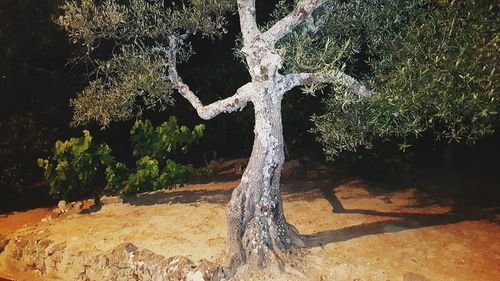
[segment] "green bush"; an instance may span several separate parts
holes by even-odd
[[[166,122],[155,128],[149,120],[143,121],[136,121],[131,130],[131,141],[133,149],[133,155],[136,157],[140,157],[149,156],[155,159],[160,159],[178,152],[186,152],[188,147],[202,136],[204,131],[204,125],[200,124],[195,126],[193,130],[191,130],[186,126],[179,126],[175,117],[173,116]]]
[[[107,145],[96,145],[92,143],[92,138],[88,130],[83,130],[83,137],[77,138],[72,138],[66,141],[56,141],[53,156],[48,159],[38,159],[38,165],[44,169],[44,177],[50,187],[50,195],[56,198],[71,199],[92,196],[96,196],[102,192],[102,188],[95,184],[98,177],[100,168],[102,167],[99,155],[105,153],[109,153],[110,151]]]
[[[57,141],[53,156],[46,159],[39,159],[38,164],[44,171],[44,176],[50,187],[50,193],[53,197],[67,199],[81,198],[91,196],[96,197],[105,191],[113,194],[128,195],[154,190],[173,187],[177,184],[185,182],[195,173],[195,169],[188,165],[179,164],[168,158],[179,152],[186,152],[189,146],[203,135],[204,125],[198,125],[192,130],[185,126],[179,126],[175,117],[170,117],[168,121],[155,128],[149,121],[136,121],[131,130],[131,141],[133,149],[133,156],[138,158],[134,167],[129,167],[123,163],[116,161],[111,149],[107,144],[93,144],[91,134],[85,130],[81,138],[72,138],[67,141]]]
[[[126,195],[172,187],[176,184],[186,182],[195,171],[191,166],[179,164],[171,160],[167,160],[166,164],[162,169],[157,160],[149,157],[150,156],[144,156],[137,160],[136,165],[136,170],[129,173],[128,178],[121,182],[121,194]]]

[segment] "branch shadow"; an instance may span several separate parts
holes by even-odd
[[[123,198],[123,202],[135,206],[147,206],[159,204],[170,204],[183,203],[187,204],[194,203],[209,203],[226,204],[230,201],[233,189],[240,183],[235,181],[240,179],[242,175],[228,174],[220,174],[209,180],[199,180],[190,182],[189,184],[202,184],[211,183],[213,184],[235,182],[234,186],[225,186],[227,188],[210,190],[190,190],[168,191],[163,190],[139,194],[135,196],[127,197]],[[308,194],[304,194],[308,191],[320,190],[321,188],[331,186],[331,180],[316,181],[304,180],[294,180],[282,184],[282,195],[287,197],[287,200],[311,200],[322,196],[320,192]],[[341,181],[345,182],[346,180]]]
[[[242,175],[241,174],[229,173],[221,173],[223,174],[218,174],[214,176],[198,176],[192,179],[185,184],[199,184],[218,183],[223,183],[235,181],[240,179]]]
[[[425,227],[441,225],[452,224],[467,220],[472,220],[487,219],[495,222],[495,215],[481,210],[473,211],[455,205],[450,212],[442,214],[408,213],[400,212],[385,212],[373,210],[359,209],[346,209],[331,187],[322,187],[321,190],[324,196],[329,202],[332,207],[332,211],[336,214],[360,214],[364,215],[388,217],[387,220],[364,224],[351,226],[343,228],[315,233],[302,236],[306,248],[321,246],[332,243],[341,242],[365,236],[386,233],[392,233]]]
[[[233,189],[239,183],[236,183],[235,186],[227,189],[201,190],[190,190],[168,191],[163,190],[139,194],[134,196],[123,198],[123,203],[125,203],[136,206],[146,206],[160,204],[171,204],[182,203],[186,204],[195,203],[209,203],[226,204],[230,201]],[[320,192],[308,194],[304,194],[308,191],[320,190],[321,188],[331,186],[330,181],[320,181],[316,182],[306,181],[298,181],[293,184],[282,184],[282,195],[287,197],[287,201],[302,200],[312,200],[322,196]],[[226,182],[224,181],[212,181],[211,183]]]
[[[231,173],[226,171],[213,176],[197,177],[186,183],[187,185],[200,184],[225,184],[235,182],[234,186],[229,186],[223,189],[205,190],[184,190],[172,191],[162,190],[145,193],[140,194],[123,198],[123,203],[125,203],[136,206],[147,206],[161,204],[188,204],[200,202],[223,204],[228,203],[231,197],[232,191],[239,183],[235,181],[240,179],[242,175]]]
[[[161,204],[187,204],[201,202],[224,204],[230,201],[232,190],[222,190],[189,190],[170,192],[166,192],[162,191],[140,194],[134,197],[125,197],[123,203],[125,203],[136,206],[147,206]]]

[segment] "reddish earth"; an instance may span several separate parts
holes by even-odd
[[[410,187],[391,192],[379,189],[358,179],[350,179],[331,170],[320,168],[306,173],[300,171],[294,163],[288,163],[284,172],[283,195],[287,219],[303,234],[307,246],[299,267],[277,276],[258,274],[239,280],[293,280],[378,281],[421,281],[425,280],[488,281],[497,280],[500,273],[500,234],[499,217],[495,208],[483,209],[462,208],[456,201],[440,199]],[[20,238],[41,235],[55,244],[64,243],[66,251],[90,256],[109,251],[120,243],[129,242],[142,249],[148,249],[165,257],[181,255],[194,260],[204,259],[223,264],[225,260],[226,231],[225,206],[230,197],[231,189],[238,185],[238,161],[229,161],[220,166],[223,171],[216,180],[208,183],[192,184],[170,191],[146,193],[122,203],[108,202],[99,211],[83,214],[72,212],[57,216],[51,209],[38,209],[0,216],[0,238],[7,237],[11,240],[0,255],[0,276],[18,280],[75,280],[73,271],[43,270],[36,269],[36,263],[28,268],[20,261],[12,257]]]
[[[12,233],[21,228],[35,225],[40,222],[41,219],[52,213],[52,208],[39,208],[23,212],[16,212],[5,214],[0,215],[0,235],[7,235]]]

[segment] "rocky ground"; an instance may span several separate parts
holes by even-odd
[[[287,218],[304,236],[306,247],[297,258],[298,262],[279,275],[269,272],[239,276],[238,280],[306,280],[365,281],[481,280],[488,281],[497,280],[500,273],[500,232],[498,208],[467,208],[453,200],[441,198],[417,190],[410,186],[389,192],[362,181],[322,167],[306,172],[301,170],[296,163],[288,163],[284,173],[284,206]],[[220,172],[215,180],[204,183],[190,184],[174,190],[146,193],[125,201],[112,197],[103,198],[104,206],[99,210],[92,210],[90,201],[61,204],[53,209],[38,209],[0,216],[0,276],[13,280],[206,280],[223,276],[226,240],[225,205],[230,197],[231,191],[238,183],[240,161],[228,161],[218,167]]]

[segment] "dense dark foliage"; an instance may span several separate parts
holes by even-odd
[[[47,153],[56,136],[64,133],[72,114],[68,107],[68,100],[80,86],[83,76],[77,67],[71,72],[66,68],[67,58],[71,56],[71,48],[64,35],[51,21],[58,12],[58,6],[63,1],[53,1],[7,0],[0,3],[0,96],[2,100],[0,108],[0,187],[2,195],[0,197],[0,212],[14,208],[22,208],[22,205],[38,206],[46,203],[48,198],[46,189],[37,184],[41,178],[41,172],[36,166],[36,158]]]

